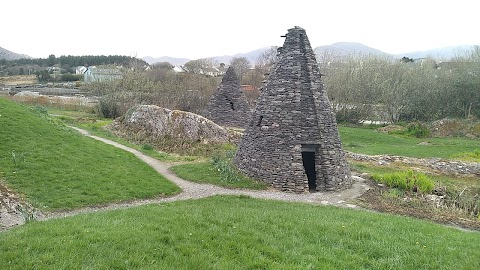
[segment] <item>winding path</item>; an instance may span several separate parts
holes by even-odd
[[[90,134],[85,130],[75,127],[71,127],[84,135],[132,153],[151,167],[181,188],[182,192],[174,196],[158,198],[138,200],[118,203],[102,206],[94,206],[59,212],[51,212],[39,215],[37,219],[42,220],[72,216],[77,214],[127,208],[135,206],[167,202],[182,200],[203,198],[215,195],[246,195],[254,198],[290,201],[346,207],[356,208],[356,206],[346,202],[363,194],[369,187],[362,178],[354,176],[355,180],[353,185],[350,189],[340,192],[324,192],[296,194],[277,191],[265,190],[261,191],[238,189],[229,189],[207,184],[200,184],[187,181],[178,177],[169,170],[170,164],[163,163],[136,150],[110,140]]]

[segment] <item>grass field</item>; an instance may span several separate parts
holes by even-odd
[[[261,200],[244,197],[217,196],[205,199],[139,207],[128,209],[89,214],[43,222],[35,222],[0,234],[0,261],[3,269],[316,269],[480,269],[479,233],[461,231],[414,219],[362,211],[304,204]]]
[[[205,157],[197,156],[181,155],[173,153],[169,153],[153,149],[153,146],[146,144],[141,145],[135,144],[114,135],[109,131],[104,128],[106,125],[113,123],[111,119],[100,118],[94,114],[80,111],[75,111],[63,110],[56,108],[48,108],[48,113],[58,120],[70,125],[78,127],[87,130],[92,134],[98,136],[117,142],[142,152],[163,162],[196,161],[203,160]]]
[[[305,204],[253,199],[243,196],[216,196],[210,198],[136,207],[129,209],[86,214],[41,222],[33,221],[19,227],[0,233],[0,269],[6,269],[432,269],[480,269],[480,233],[463,231],[416,219],[363,211]],[[31,109],[0,98],[0,179],[45,210],[69,208],[176,193],[179,189],[130,154],[78,134],[48,116],[43,108]],[[370,129],[341,127],[340,132],[345,146],[350,151],[369,154],[390,154],[421,157],[446,157],[459,152],[470,152],[480,146],[479,141],[460,139],[413,139],[377,133]],[[209,161],[172,167],[174,171],[187,180],[226,185],[221,175]],[[391,171],[391,168],[372,168],[357,162],[354,166],[363,171]],[[252,182],[233,182],[234,187],[249,188],[263,188]],[[92,130],[101,133],[102,118],[87,125]],[[159,154],[144,145],[136,145],[137,149]],[[422,141],[429,141],[430,145],[417,145]],[[67,117],[78,119],[74,112]]]
[[[255,181],[245,176],[245,175],[234,172],[235,176],[235,180],[230,181],[217,170],[214,167],[211,162],[201,162],[197,163],[184,164],[173,166],[169,169],[181,178],[190,181],[198,183],[207,183],[225,187],[239,188],[254,189],[265,189],[266,185],[260,182]]]
[[[480,149],[480,140],[475,140],[460,138],[422,138],[424,139],[398,136],[377,132],[373,129],[352,127],[344,127],[340,126],[339,130],[343,145],[346,150],[353,152],[374,155],[384,154],[387,155],[394,155],[423,158],[433,157],[444,158],[448,158],[452,155],[465,152],[471,152],[476,149]],[[428,142],[428,145],[418,145],[422,142]]]
[[[55,209],[72,208],[105,203],[174,194],[181,190],[132,154],[86,137],[52,120],[42,108],[32,109],[0,98],[0,176],[11,188],[27,197],[30,202],[43,209]]]

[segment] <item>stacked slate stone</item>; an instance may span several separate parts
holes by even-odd
[[[209,101],[205,115],[209,119],[222,126],[244,128],[248,123],[251,113],[246,97],[242,90],[238,79],[232,67],[229,67],[224,76],[221,83],[216,90]]]
[[[279,190],[300,193],[307,191],[333,191],[346,189],[351,186],[352,182],[351,174],[341,144],[335,118],[321,80],[321,75],[312,49],[304,29],[296,27],[288,30],[283,47],[279,49],[279,59],[264,86],[257,102],[257,106],[246,130],[234,159],[234,164],[242,171],[253,178],[260,179]]]

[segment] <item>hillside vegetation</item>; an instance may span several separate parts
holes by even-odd
[[[211,198],[137,207],[131,209],[110,211],[28,224],[22,227],[0,234],[0,261],[5,269],[230,269],[432,269],[480,269],[478,244],[480,240],[480,233],[464,232],[428,222],[403,217],[339,208],[254,199],[245,197],[217,196]]]
[[[7,185],[17,192],[23,194],[36,206],[45,209],[55,209],[72,208],[132,199],[152,197],[177,193],[180,189],[160,175],[147,165],[137,159],[134,155],[81,135],[62,124],[57,123],[50,118],[43,107],[27,108],[0,97],[0,180],[5,181]]]

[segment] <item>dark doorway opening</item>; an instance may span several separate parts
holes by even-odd
[[[308,180],[309,191],[311,192],[315,192],[317,187],[316,180],[315,159],[315,152],[313,151],[302,151],[302,156],[303,164]]]

